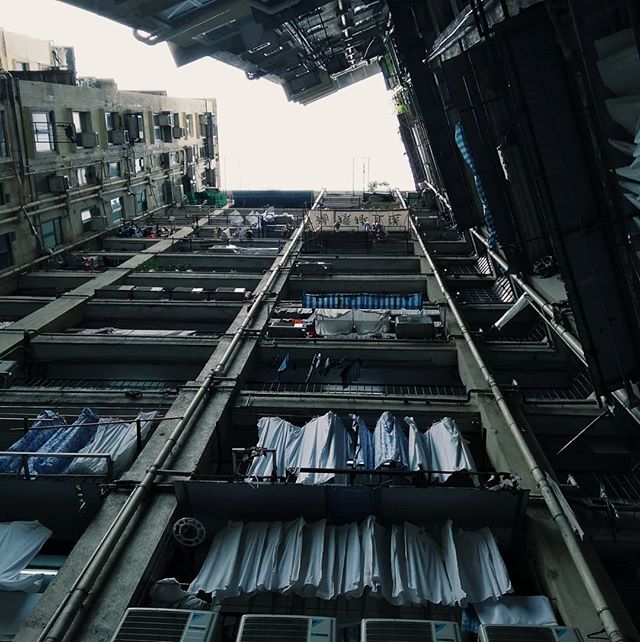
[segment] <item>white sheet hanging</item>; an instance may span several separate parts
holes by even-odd
[[[475,597],[499,597],[511,587],[506,570],[489,529],[476,532],[459,531],[454,535],[450,524],[446,527],[441,545],[421,527],[411,524],[392,525],[388,531],[371,516],[359,524],[329,525],[325,519],[306,524],[302,518],[287,523],[275,522],[240,523],[232,522],[215,537],[203,566],[189,588],[189,594],[202,590],[212,594],[215,600],[263,591],[282,593],[293,592],[304,597],[327,599],[358,597],[368,588],[373,596],[383,597],[395,605],[433,603],[455,606],[465,601],[465,589],[470,602]]]
[[[346,310],[335,309],[317,309],[315,313],[315,330],[318,335],[323,336],[334,336],[350,334],[352,332],[354,321],[354,311],[350,309]]]
[[[0,523],[0,590],[9,591],[21,591],[29,593],[37,593],[44,575],[20,574],[37,554],[47,539],[51,536],[52,532],[37,521],[15,521],[11,522]]]
[[[446,417],[431,426],[424,436],[427,451],[429,458],[429,469],[444,471],[477,471],[467,443],[459,431],[453,419]],[[448,473],[440,473],[432,477],[443,484],[452,474]]]
[[[94,453],[109,454],[113,462],[113,474],[116,479],[130,467],[135,458],[137,443],[137,428],[136,421],[130,422],[123,422],[116,418],[101,418],[92,441],[82,448],[80,452],[85,453]],[[69,468],[69,473],[96,475],[106,475],[108,468],[106,459],[86,457],[76,457]],[[153,421],[157,414],[156,410],[150,412],[139,412],[138,417],[141,422],[141,437],[143,442],[147,437]]]
[[[384,464],[393,462],[397,468],[408,468],[408,444],[407,439],[398,421],[389,411],[385,411],[379,418],[374,431],[374,444],[375,466],[377,468]]]
[[[472,603],[482,602],[489,599],[497,599],[506,593],[513,591],[507,570],[492,533],[488,527],[477,531],[456,530],[454,536],[457,559],[462,587],[467,596],[467,600]]]
[[[353,320],[356,333],[360,335],[364,335],[377,334],[389,331],[390,317],[390,310],[353,310]]]
[[[473,605],[481,624],[528,625],[544,625],[549,626],[558,624],[549,599],[544,596],[509,596],[505,595],[498,600],[493,600]]]
[[[430,463],[430,459],[423,436],[418,429],[413,417],[405,417],[404,419],[409,428],[408,447],[408,468],[413,471],[424,470],[429,470]]]
[[[412,524],[406,523],[402,525],[391,525],[391,572],[393,580],[392,602],[397,605],[410,604],[418,604],[426,601],[436,604],[453,604],[453,593],[440,548],[435,540],[422,529]]]
[[[351,441],[344,425],[340,418],[333,412],[329,412],[322,416],[315,418],[303,426],[297,468],[310,467],[344,469],[350,454]],[[321,484],[334,479],[335,475],[331,473],[300,473],[297,478],[297,484]],[[342,481],[342,476],[336,481]]]
[[[287,469],[298,467],[299,453],[302,437],[302,429],[278,417],[263,417],[258,422],[258,447],[276,451],[276,464],[278,476],[284,476]],[[247,472],[247,477],[269,477],[273,471],[273,456],[271,452],[265,455],[254,458]]]

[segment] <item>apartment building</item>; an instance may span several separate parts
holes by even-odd
[[[17,272],[23,264],[44,259],[59,248],[117,225],[121,219],[162,212],[170,205],[181,204],[187,195],[218,184],[217,166],[218,150],[215,99],[172,99],[163,92],[120,92],[113,81],[77,81],[72,71],[57,70],[6,74],[2,77],[0,115],[0,272]]]

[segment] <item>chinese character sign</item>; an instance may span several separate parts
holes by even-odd
[[[409,218],[408,210],[394,210],[380,211],[370,210],[366,211],[356,210],[347,211],[325,210],[313,210],[309,212],[309,224],[313,230],[323,229],[327,230],[364,231],[371,228],[376,223],[383,226],[386,231],[404,231],[408,230]]]

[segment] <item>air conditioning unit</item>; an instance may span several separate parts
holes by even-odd
[[[336,642],[336,622],[335,618],[298,616],[264,615],[244,615],[241,620],[240,628],[235,642],[270,642],[276,640],[287,640],[287,642]]]
[[[361,623],[361,642],[404,642],[408,640],[423,640],[427,642],[461,642],[461,637],[459,626],[453,622],[423,620],[397,619],[364,619]]]
[[[110,143],[115,144],[129,144],[129,131],[125,130],[110,130],[108,133],[108,139]]]
[[[77,146],[88,148],[93,148],[98,146],[99,142],[98,134],[95,132],[80,132],[76,134],[75,142]]]
[[[0,389],[5,388],[9,388],[12,384],[12,382],[16,375],[18,370],[18,362],[10,360],[0,360]]]
[[[183,138],[185,134],[185,132],[184,128],[183,128],[175,126],[172,128],[172,132],[173,138],[179,139],[177,138]]]
[[[158,115],[158,125],[162,127],[171,127],[173,123],[172,122],[172,117],[170,113],[163,113]]]
[[[582,636],[577,629],[558,626],[523,626],[481,625],[479,632],[479,642],[583,642]]]
[[[69,191],[70,185],[69,176],[67,175],[60,176],[56,175],[53,175],[48,177],[48,183],[49,191],[53,193],[65,193]]]
[[[170,609],[138,608],[129,608],[125,614],[110,642],[147,642],[151,640],[161,640],[165,642],[214,642],[218,627],[219,615],[211,612]]]

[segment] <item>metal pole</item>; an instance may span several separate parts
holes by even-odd
[[[536,311],[585,366],[588,366],[586,357],[580,341],[569,331],[555,320],[555,312],[552,305],[518,275],[510,272],[511,277],[536,305],[533,306]],[[611,393],[613,397],[620,405],[636,422],[640,424],[640,414],[633,408],[629,406],[622,390],[616,390]],[[484,236],[474,229],[469,231],[486,247],[488,255],[492,257],[502,268],[509,272],[509,267],[505,260],[489,247],[488,243]]]
[[[159,472],[172,454],[173,449],[185,432],[189,431],[199,414],[217,375],[224,373],[230,360],[234,355],[242,335],[291,254],[306,223],[306,216],[289,242],[287,249],[273,269],[272,274],[258,296],[215,369],[210,371],[198,389],[183,415],[142,480],[129,496],[81,571],[71,588],[48,622],[38,638],[38,642],[60,642],[72,627],[77,614],[81,610],[109,559],[113,550],[121,540],[130,522],[135,519],[137,512],[152,489]],[[312,209],[316,207],[324,194],[324,189],[316,200]]]
[[[463,321],[462,317],[420,235],[412,219],[410,224],[416,238],[449,307],[457,323],[471,353],[493,395],[497,405],[538,487],[574,563],[580,577],[609,638],[613,642],[625,642],[625,638],[612,610],[603,594],[583,552],[578,539],[563,509],[550,486],[546,473],[535,458],[505,400],[501,390],[484,361]]]

